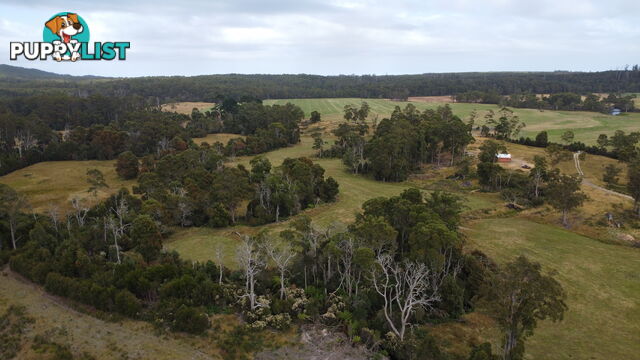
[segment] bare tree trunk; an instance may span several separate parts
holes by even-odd
[[[13,248],[15,251],[17,248],[17,243],[15,235],[15,221],[12,219],[9,220],[11,237]]]

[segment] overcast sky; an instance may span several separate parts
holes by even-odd
[[[91,74],[109,76],[184,75],[224,73],[305,73],[329,75],[334,74],[407,74],[433,72],[498,71],[549,71],[556,70],[593,71],[620,68],[627,64],[640,63],[640,0],[522,0],[452,0],[440,1],[418,0],[282,0],[278,1],[256,0],[209,1],[119,0],[93,2],[85,0],[1,0],[0,9],[0,63],[22,66],[75,75]],[[63,10],[77,12],[90,25],[91,41],[131,41],[127,61],[87,61],[75,63],[57,63],[53,61],[9,61],[9,41],[41,41],[44,22],[52,15]]]

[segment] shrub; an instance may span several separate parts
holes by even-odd
[[[137,177],[139,172],[139,162],[137,157],[130,151],[126,151],[119,155],[116,165],[116,171],[118,175],[124,179],[133,179]]]
[[[142,307],[140,302],[130,291],[126,290],[120,290],[115,296],[115,309],[120,313],[127,316],[132,317],[136,317],[140,311]]]
[[[177,331],[182,331],[195,334],[200,334],[210,327],[210,323],[208,317],[201,308],[198,308],[181,305],[176,312],[172,328]]]

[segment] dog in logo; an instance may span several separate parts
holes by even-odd
[[[68,43],[76,43],[79,41],[71,38],[84,30],[82,25],[78,19],[78,15],[73,13],[68,13],[65,15],[59,15],[50,20],[45,23],[45,26],[50,29],[52,33],[60,37],[60,40],[53,41],[53,44]],[[56,61],[67,60],[75,61],[79,59],[81,55],[77,52],[73,52],[71,55],[63,54],[59,52],[54,52],[53,57]]]

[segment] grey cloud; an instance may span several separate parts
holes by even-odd
[[[450,0],[446,1],[404,0],[395,1],[361,0],[302,1],[298,0],[263,1],[257,0],[222,1],[132,1],[116,0],[96,3],[74,0],[64,1],[65,10],[47,0],[8,0],[0,4],[0,40],[6,43],[22,32],[36,36],[41,29],[25,30],[55,12],[66,10],[78,11],[89,23],[93,40],[130,40],[132,45],[127,62],[98,62],[79,64],[27,63],[23,65],[55,71],[83,74],[118,75],[193,74],[237,72],[246,73],[313,73],[328,74],[351,73],[413,73],[449,71],[525,70],[602,70],[630,63],[639,58],[640,26],[636,20],[640,12],[640,2],[619,0],[602,1],[554,0],[527,1],[505,0]],[[0,47],[0,57],[7,59],[6,47]],[[15,24],[16,18],[24,20],[23,25]],[[11,16],[17,11],[24,17]]]

